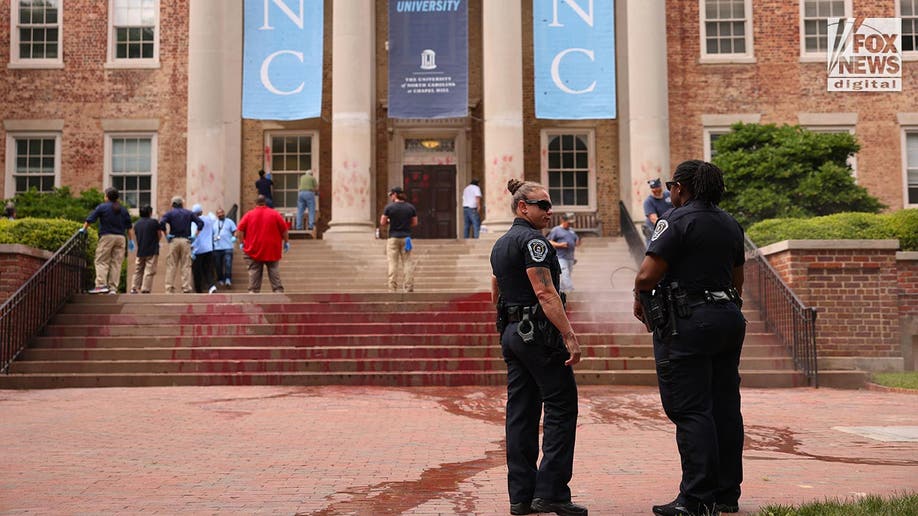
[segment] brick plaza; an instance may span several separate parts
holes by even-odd
[[[0,391],[0,406],[3,473],[0,477],[0,514],[467,514],[507,514],[503,436],[503,387],[419,388],[348,387],[176,387]],[[898,393],[803,388],[799,389],[744,389],[743,405],[747,431],[742,506],[745,515],[763,505],[918,491],[918,395]],[[580,388],[580,413],[573,490],[576,501],[588,505],[593,515],[649,514],[650,504],[669,501],[677,491],[679,464],[671,426],[663,414],[654,387],[587,386]],[[853,427],[881,427],[873,432],[904,435],[897,441],[880,441]]]

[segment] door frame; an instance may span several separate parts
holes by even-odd
[[[450,124],[453,119],[441,120],[431,120],[438,125],[423,125],[423,121],[411,121],[410,125],[390,127],[389,132],[388,147],[387,186],[402,185],[404,165],[456,165],[456,196],[460,194],[462,190],[471,180],[469,148],[469,133],[471,128],[466,126],[466,118],[461,118]],[[435,139],[450,138],[454,140],[454,148],[452,152],[431,154],[429,162],[425,162],[424,156],[405,154],[405,139],[428,138]],[[455,218],[456,222],[456,235],[462,235],[463,217],[461,205],[457,197]],[[450,162],[440,162],[436,160],[446,158]]]

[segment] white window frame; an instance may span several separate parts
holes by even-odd
[[[912,134],[918,137],[918,125],[901,125],[901,151],[902,173],[902,208],[918,208],[918,203],[909,203],[909,196],[908,173],[909,167],[907,149],[907,141],[908,135]],[[915,167],[918,168],[918,163],[915,163]]]
[[[552,199],[554,204],[553,211],[558,212],[592,212],[597,210],[596,161],[595,127],[584,127],[572,126],[570,127],[558,127],[543,129],[540,136],[541,149],[546,151],[541,153],[541,159],[540,169],[541,183],[548,189],[549,182],[548,173],[548,147],[550,139],[555,136],[586,134],[587,138],[588,164],[588,205],[565,205],[560,203],[560,199]]]
[[[807,0],[799,0],[799,32],[800,62],[819,62],[826,63],[828,58],[826,51],[808,52],[806,49],[805,18],[805,4]],[[845,12],[842,17],[847,18],[852,17],[852,0],[844,0],[844,8]]]
[[[18,24],[19,16],[19,9],[20,5],[18,0],[10,0],[10,60],[8,64],[8,68],[45,69],[58,69],[63,68],[64,15],[64,0],[59,0],[58,11],[58,57],[51,59],[44,58],[40,59],[24,59],[20,57],[20,37]]]
[[[7,132],[6,139],[6,158],[5,163],[6,167],[5,188],[5,193],[4,197],[12,197],[16,194],[15,175],[17,154],[16,149],[16,140],[21,139],[48,138],[55,138],[54,173],[54,187],[59,188],[61,184],[61,152],[62,134],[58,131],[18,131],[16,132]]]
[[[755,63],[753,44],[754,43],[752,7],[752,0],[744,0],[745,23],[745,39],[746,51],[742,53],[720,54],[710,54],[707,52],[706,13],[706,0],[699,0],[699,23],[700,45],[700,64],[713,63]]]
[[[798,124],[802,127],[810,131],[820,133],[836,133],[847,132],[852,135],[856,135],[856,129],[858,114],[854,112],[850,113],[798,113]],[[852,174],[856,182],[858,177],[857,161],[856,154],[848,157],[847,163],[851,166]]]
[[[276,136],[306,136],[311,138],[311,145],[312,153],[310,161],[310,167],[316,180],[321,184],[322,179],[319,167],[319,132],[315,130],[273,130],[264,132],[264,148],[271,148],[272,142],[272,138]],[[263,164],[262,168],[266,171],[271,171],[273,176],[272,164],[268,162],[267,156],[263,154],[262,160]],[[297,206],[278,206],[274,206],[280,211],[287,213],[291,210],[296,210]],[[305,173],[305,170],[299,172]]]
[[[160,68],[160,39],[161,15],[160,0],[153,0],[155,15],[153,50],[153,58],[116,58],[116,46],[117,42],[115,34],[114,15],[115,8],[114,3],[118,0],[108,0],[108,33],[107,55],[105,68],[127,68],[131,69],[142,68]]]
[[[711,153],[712,149],[711,134],[725,134],[731,131],[731,126],[736,123],[759,123],[761,120],[761,114],[755,113],[729,113],[725,114],[701,114],[702,133],[703,155],[705,161],[710,161],[712,157]]]
[[[113,157],[113,144],[112,139],[117,138],[150,138],[151,142],[151,170],[150,205],[155,211],[158,204],[157,192],[158,174],[158,133],[149,131],[139,131],[125,132],[111,131],[104,133],[104,144],[103,191],[113,185],[112,161]],[[129,212],[133,215],[138,215],[140,206],[132,206]]]
[[[916,49],[912,51],[902,51],[901,54],[903,61],[913,61],[918,60],[918,45],[916,45]],[[895,0],[895,17],[899,18],[903,18],[902,11],[902,0]],[[918,12],[916,12],[915,17],[918,17]],[[903,37],[904,35],[904,27],[903,29]],[[900,40],[900,47],[902,46]]]
[[[703,129],[703,144],[704,146],[703,151],[704,161],[710,162],[713,156],[713,152],[711,134],[723,135],[728,133],[732,130],[730,126],[705,126]]]

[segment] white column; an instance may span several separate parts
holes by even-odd
[[[232,205],[240,203],[241,161],[241,85],[242,78],[243,0],[197,0],[189,3],[188,71],[188,120],[186,150],[186,192],[165,192],[166,199],[175,194],[184,194],[188,206],[201,203],[207,213],[223,206],[228,212]]]
[[[483,96],[485,175],[484,193],[487,218],[483,223],[489,231],[482,236],[505,233],[512,222],[513,215],[510,209],[510,195],[506,188],[509,178],[524,178],[523,153],[523,107],[521,2],[517,0],[483,0],[482,7],[483,39]]]
[[[665,0],[617,0],[616,5],[616,26],[618,51],[619,139],[620,187],[622,199],[634,220],[644,222],[642,202],[650,192],[646,181],[658,177],[665,180],[671,176],[669,138],[668,93]]]
[[[375,121],[374,112],[375,84],[375,15],[375,7],[372,0],[333,0],[332,75],[332,218],[323,237],[329,239],[348,237],[373,238],[375,225],[372,210],[374,156]]]

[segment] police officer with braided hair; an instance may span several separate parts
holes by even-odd
[[[741,311],[743,281],[744,245],[743,230],[736,220],[717,206],[725,190],[722,170],[712,164],[697,159],[680,163],[667,185],[675,207],[657,222],[635,282],[634,315],[652,328],[655,360],[662,405],[666,414],[676,426],[676,439],[683,468],[678,498],[668,504],[653,506],[654,514],[666,516],[698,515],[737,511],[742,477],[743,422],[740,409],[740,378],[738,370],[746,323]]]
[[[566,314],[559,290],[560,267],[556,252],[540,232],[551,222],[552,206],[547,190],[541,184],[511,179],[507,187],[512,196],[511,209],[516,217],[507,233],[497,240],[491,252],[492,280],[492,299],[498,307],[498,323],[503,357],[507,365],[508,396],[506,410],[506,430],[508,481],[511,514],[554,513],[562,515],[588,515],[587,508],[572,503],[569,483],[572,473],[578,405],[577,389],[572,368],[581,358],[579,343]],[[537,466],[539,451],[539,422],[544,407],[543,461]]]

